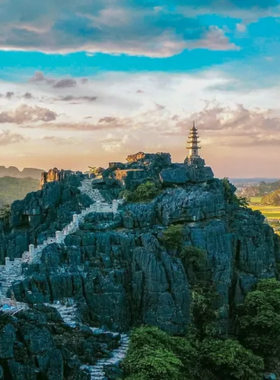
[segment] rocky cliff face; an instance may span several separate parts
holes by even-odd
[[[79,212],[85,206],[90,205],[90,198],[81,194],[78,188],[82,177],[70,172],[64,172],[64,176],[60,182],[52,182],[45,184],[42,191],[33,192],[28,194],[24,200],[20,201],[16,201],[12,204],[10,216],[8,224],[0,220],[0,261],[3,263],[6,256],[13,258],[21,257],[22,253],[27,250],[29,244],[39,244],[46,238],[53,235],[55,229],[62,229],[71,220],[73,212]]]
[[[161,186],[161,194],[149,203],[124,204],[117,213],[94,213],[87,215],[79,231],[67,237],[65,245],[53,244],[44,249],[41,264],[25,266],[25,280],[14,283],[13,290],[16,299],[34,305],[72,297],[79,306],[79,316],[84,322],[96,327],[105,326],[116,331],[128,331],[134,326],[141,324],[156,325],[173,334],[183,334],[190,320],[191,294],[193,278],[182,262],[176,249],[167,249],[162,242],[162,233],[172,224],[180,224],[183,228],[183,246],[196,246],[207,253],[207,264],[199,276],[210,284],[214,284],[219,294],[218,302],[220,319],[219,327],[220,333],[225,334],[231,330],[234,307],[243,301],[245,295],[260,278],[278,276],[277,264],[280,260],[280,246],[279,239],[264,221],[264,217],[259,213],[241,207],[233,201],[234,188],[226,189],[222,181],[213,178],[213,172],[201,162],[193,166],[186,164],[172,164],[169,155],[137,155],[129,157],[127,164],[111,163],[109,168],[103,172],[103,181],[92,181],[92,186],[100,190],[106,199],[112,199],[124,189],[134,189],[136,185],[148,179]],[[18,257],[29,242],[38,241],[51,231],[64,225],[72,212],[78,212],[91,202],[88,197],[80,193],[78,188],[84,176],[69,173],[61,180],[46,184],[41,191],[29,194],[24,201],[13,203],[9,226],[3,226],[0,240],[2,256]]]
[[[59,314],[55,308],[49,307],[42,305],[36,305],[31,309],[17,313],[15,317],[7,315],[0,317],[0,378],[20,380],[34,380],[38,379],[59,380],[68,379],[75,380],[90,380],[90,375],[85,372],[81,371],[81,367],[85,362],[93,366],[99,359],[110,356],[110,352],[118,346],[120,342],[120,337],[118,334],[112,335],[107,334],[95,335],[90,329],[85,326],[81,329],[74,329],[64,324]]]

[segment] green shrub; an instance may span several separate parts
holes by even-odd
[[[237,197],[235,193],[234,193],[236,189],[235,188],[229,181],[228,178],[225,178],[221,180],[224,188],[225,196],[226,200],[230,203],[238,205],[238,206],[247,208],[249,204],[248,200],[244,197]]]
[[[125,190],[120,193],[120,196],[124,198],[129,202],[135,203],[138,202],[145,202],[150,201],[159,195],[161,190],[152,182],[149,181],[147,182],[139,185],[133,192],[128,190]]]
[[[192,246],[184,246],[180,253],[180,257],[186,267],[187,266],[191,265],[195,268],[193,269],[198,269],[204,266],[205,266],[207,258],[207,253],[203,250],[199,248]]]
[[[240,326],[239,338],[245,345],[256,353],[262,355],[265,359],[267,366],[273,357],[280,358],[280,283],[274,279],[266,279],[260,281],[257,285],[256,290],[248,293],[245,299],[244,304],[239,307],[239,328]]]
[[[173,337],[155,327],[141,327],[134,330],[131,336],[128,353],[122,364],[125,374],[125,380],[199,380],[203,379],[212,380],[218,380],[222,379],[231,380],[262,380],[263,364],[262,359],[243,347],[236,340],[222,340],[210,338],[209,337],[200,341],[195,334],[190,334],[186,337]]]
[[[183,226],[181,225],[170,225],[163,233],[163,234],[161,239],[166,248],[181,249],[181,248],[183,241]]]
[[[215,339],[205,339],[202,343],[201,347],[203,359],[203,365],[206,369],[210,368],[213,373],[218,379],[237,380],[263,380],[264,364],[262,358],[253,354],[250,350],[245,349],[238,341],[229,339],[225,340]]]
[[[1,208],[0,209],[0,220],[3,220],[4,222],[8,222],[10,217],[11,212],[11,208],[10,205],[6,205]]]
[[[191,310],[193,322],[197,332],[197,336],[200,340],[207,336],[211,336],[215,334],[216,330],[215,324],[217,320],[218,314],[215,305],[218,298],[218,294],[210,284],[204,286],[202,285],[197,285],[193,286],[192,293],[192,310]]]
[[[124,370],[126,375],[126,379],[133,380],[175,380],[179,379],[182,366],[182,363],[172,350],[172,337],[155,327],[142,327],[134,330],[132,334],[128,352],[126,357],[122,364]]]

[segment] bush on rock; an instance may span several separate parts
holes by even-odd
[[[153,182],[149,181],[147,182],[139,185],[134,191],[125,190],[119,194],[124,198],[129,202],[135,203],[138,202],[147,202],[152,200],[157,197],[160,193],[160,190]]]

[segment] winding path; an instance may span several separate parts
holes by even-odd
[[[42,251],[47,246],[54,243],[58,243],[63,244],[67,235],[74,233],[79,229],[79,224],[84,221],[86,215],[93,212],[98,212],[107,213],[111,212],[116,213],[118,209],[118,202],[113,200],[113,204],[106,203],[99,190],[92,188],[92,180],[85,179],[79,188],[82,193],[88,195],[93,202],[89,208],[83,210],[81,214],[73,216],[73,220],[61,231],[57,231],[56,237],[49,238],[43,242],[43,244],[36,247],[32,246],[28,252],[24,252],[22,259],[15,259],[15,263],[11,265],[6,269],[0,271],[0,282],[1,286],[0,297],[0,302],[5,305],[0,309],[6,313],[15,314],[24,308],[28,308],[27,305],[13,301],[5,296],[14,281],[22,280],[24,277],[21,272],[21,268],[22,262],[33,263],[40,263]],[[105,367],[114,365],[117,366],[125,357],[128,349],[129,341],[129,335],[121,334],[120,346],[116,349],[112,351],[112,357],[104,359],[100,359],[94,366],[84,365],[80,368],[91,374],[91,380],[106,380]],[[68,300],[68,306],[58,301],[48,305],[56,308],[60,314],[64,322],[73,328],[80,324],[77,317],[77,307],[73,300]],[[94,334],[114,334],[112,332],[97,328],[91,328]]]
[[[129,336],[125,334],[121,334],[120,346],[116,349],[112,351],[112,355],[110,358],[106,358],[98,360],[94,366],[86,365],[82,365],[81,369],[91,374],[91,380],[103,380],[107,379],[105,372],[106,366],[118,366],[121,362],[126,356],[129,344]],[[72,304],[68,306],[58,301],[52,304],[46,304],[46,305],[55,307],[57,309],[63,320],[66,324],[73,328],[79,325],[77,314],[77,308],[73,300],[67,300]],[[92,332],[96,335],[103,334],[118,334],[103,329],[97,328],[91,328]]]
[[[117,213],[119,202],[115,200],[110,204],[105,202],[105,200],[98,189],[92,189],[92,180],[88,179],[85,179],[79,188],[82,193],[88,195],[92,202],[91,206],[81,211],[81,214],[77,214],[73,215],[73,220],[61,231],[57,231],[55,237],[50,237],[41,244],[36,247],[31,244],[29,247],[29,251],[24,252],[21,258],[16,258],[13,262],[8,258],[5,259],[5,265],[0,265],[0,300],[6,297],[8,291],[14,281],[22,280],[24,277],[22,273],[22,263],[40,263],[43,249],[47,246],[54,243],[63,244],[66,237],[70,234],[74,233],[79,230],[79,224],[83,223],[86,215],[93,212],[100,213]]]

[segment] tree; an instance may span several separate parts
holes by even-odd
[[[228,178],[225,178],[221,180],[224,188],[225,196],[226,199],[229,203],[238,205],[238,206],[247,208],[249,204],[248,200],[244,197],[237,197],[237,195],[235,193],[236,188],[230,183]]]
[[[203,357],[203,364],[204,368],[211,368],[212,372],[216,377],[217,379],[238,380],[263,380],[264,364],[262,358],[253,354],[250,350],[244,348],[238,341],[230,339],[223,340],[219,339],[210,339],[212,338],[203,340],[201,348]]]
[[[145,202],[150,201],[156,197],[160,194],[160,190],[153,182],[149,181],[147,182],[139,185],[133,192],[128,190],[125,190],[119,194],[129,202],[134,202],[132,203],[141,202]]]
[[[181,225],[170,225],[163,233],[161,239],[166,248],[175,249],[181,249],[183,241],[183,226]]]
[[[238,317],[239,325],[239,339],[243,344],[254,352],[263,356],[268,367],[272,357],[280,358],[280,282],[274,279],[266,279],[260,281],[257,285],[256,290],[248,293],[245,299],[244,304],[239,307]]]
[[[172,337],[155,327],[141,327],[133,331],[128,353],[122,365],[126,375],[126,379],[133,380],[175,380],[179,379],[182,366],[182,362],[175,354],[172,350]]]

